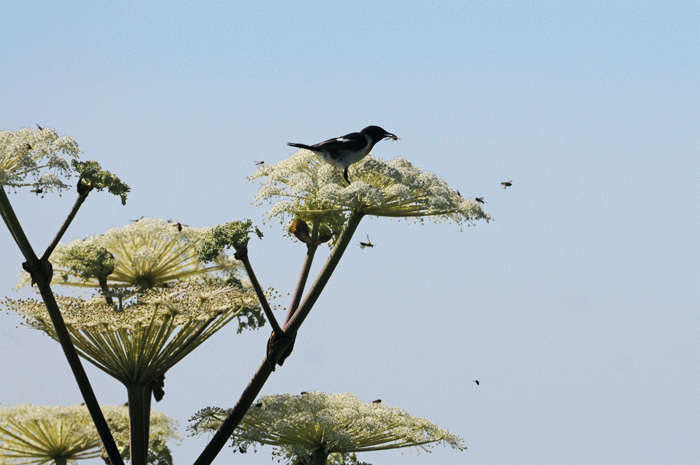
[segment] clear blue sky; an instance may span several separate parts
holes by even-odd
[[[95,159],[133,187],[125,207],[108,194],[91,195],[65,240],[100,233],[146,214],[201,227],[251,217],[259,226],[264,209],[249,205],[257,186],[247,181],[257,159],[275,163],[293,153],[287,141],[312,143],[377,124],[400,136],[399,143],[379,143],[373,154],[386,159],[401,157],[442,176],[467,197],[483,196],[495,221],[464,229],[446,224],[420,226],[381,219],[363,219],[357,239],[369,235],[376,248],[350,248],[298,338],[294,354],[264,387],[265,395],[319,389],[329,392],[352,392],[369,401],[380,398],[462,436],[469,449],[461,453],[440,447],[432,454],[381,452],[358,457],[372,463],[499,464],[699,464],[700,410],[700,195],[700,5],[692,2],[354,2],[294,3],[290,2],[14,2],[3,7],[0,82],[0,130],[41,125],[77,139],[86,159]],[[231,326],[167,373],[165,399],[155,406],[186,426],[188,417],[205,405],[232,406],[263,356],[268,330],[239,336]],[[72,404],[82,402],[56,342],[18,325],[19,317],[2,313],[0,317],[0,403]],[[263,285],[288,293],[295,283],[305,249],[281,236],[280,225],[264,226],[265,241],[252,241],[250,256]],[[25,191],[10,196],[37,249],[46,246],[73,203],[73,193],[42,199]],[[11,296],[22,259],[8,232],[0,230],[0,288]],[[90,367],[98,397],[103,403],[123,403],[127,394],[119,384]],[[270,463],[269,448],[242,457],[226,448],[215,463]],[[191,463],[206,442],[187,438],[174,452],[177,465]],[[513,179],[513,187],[504,191],[498,183]]]

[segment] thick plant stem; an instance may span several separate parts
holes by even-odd
[[[257,397],[272,372],[272,364],[268,362],[267,355],[244,391],[236,404],[193,465],[210,465],[224,446],[231,435]],[[287,334],[294,335],[320,294],[343,254],[363,216],[361,213],[352,213],[349,218],[345,228],[339,237],[338,241],[306,298],[284,329]],[[292,339],[288,338],[281,341],[277,352],[283,354]],[[314,297],[310,299],[312,292]]]
[[[300,305],[298,310],[286,324],[283,329],[286,333],[295,334],[301,325],[325,287],[351,240],[364,214],[357,212],[353,212],[349,217],[345,227],[317,278],[310,288],[308,293]]]
[[[241,255],[240,259],[244,265],[249,278],[267,318],[269,320],[273,330],[279,335],[282,331],[271,309],[263,291],[252,268],[247,253]]]
[[[307,245],[307,252],[300,276],[297,284],[293,298],[288,310],[285,320],[285,326],[293,315],[298,307],[305,288],[312,262],[316,251],[318,247],[317,245]],[[314,235],[318,236],[318,228],[315,224],[314,229]],[[311,238],[315,241],[316,237]]]
[[[326,465],[327,463],[327,458],[329,454],[325,451],[322,449],[318,449],[320,450],[315,450],[312,454],[312,465]]]
[[[58,338],[85,402],[111,462],[114,465],[123,465],[123,461],[86,374],[66,327],[53,293],[50,287],[50,268],[43,268],[21,227],[4,190],[0,186],[0,214],[18,245],[27,262],[26,263],[29,269],[35,270],[37,276],[33,276],[37,283]]]
[[[89,190],[83,194],[79,194],[79,195],[71,211],[58,232],[42,256],[42,260],[48,260],[51,254],[65,233],[75,217],[78,211],[86,199],[89,192]]]
[[[270,365],[265,358],[255,374],[241,395],[237,403],[212,438],[193,465],[210,465],[224,446],[231,435],[243,418],[263,387],[272,372]]]
[[[127,385],[128,402],[130,421],[130,443],[131,465],[146,465],[148,456],[149,438],[150,418],[152,383],[147,385],[139,384]]]

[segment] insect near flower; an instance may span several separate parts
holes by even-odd
[[[381,399],[377,399],[371,402],[374,404],[379,404],[381,403]]]
[[[367,247],[374,247],[374,243],[373,245],[370,240],[368,234],[367,237],[367,242],[360,242],[360,248],[363,249]]]
[[[507,182],[502,182],[501,185],[503,185],[505,190],[508,187],[512,186],[512,180]]]
[[[168,223],[171,224],[178,229],[178,232],[181,232],[184,226],[185,227],[190,227],[187,225],[182,224],[179,222],[173,222],[173,220],[169,218]]]
[[[479,380],[473,380],[474,383],[478,386],[480,384]]]
[[[256,161],[255,164],[256,166],[260,166],[265,164],[265,162],[263,161]]]
[[[43,190],[39,188],[35,189],[34,189],[29,192],[31,192],[37,194],[37,195],[43,193]]]
[[[44,129],[44,128],[37,123],[38,124],[36,124],[38,128],[40,131]]]
[[[482,204],[486,203],[483,198],[484,197],[477,197],[476,196],[475,201]]]

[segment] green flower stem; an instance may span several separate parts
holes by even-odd
[[[55,457],[54,459],[55,465],[67,465],[67,458],[65,457]]]
[[[210,465],[224,446],[228,439],[239,424],[257,397],[272,372],[271,364],[267,361],[267,354],[263,361],[236,404],[197,459],[193,465]],[[364,215],[355,211],[349,217],[345,227],[319,275],[310,290],[308,295],[290,321],[285,325],[284,332],[290,335],[294,335],[304,320],[326,284],[348,245],[361,220]],[[279,353],[283,353],[292,340],[290,337],[280,341]]]
[[[350,242],[364,214],[360,212],[353,212],[349,216],[344,229],[337,241],[331,253],[318,276],[316,280],[312,285],[307,295],[299,307],[299,309],[285,325],[283,329],[286,334],[292,335],[296,333],[318,298],[329,280],[337,265]]]
[[[285,325],[287,324],[294,314],[298,307],[305,288],[308,277],[315,253],[318,247],[316,241],[318,237],[318,222],[314,222],[312,233],[312,243],[307,245],[307,253],[292,301],[289,307],[285,320]],[[278,332],[275,334],[282,334],[282,332]]]
[[[312,465],[326,465],[327,463],[327,458],[329,454],[322,449],[316,449],[312,454]]]
[[[148,456],[149,438],[150,417],[152,390],[152,385],[150,382],[148,385],[140,384],[127,385],[128,402],[130,422],[130,443],[131,465],[146,465]]]
[[[113,465],[123,465],[123,461],[100,407],[71,339],[49,284],[51,276],[42,276],[46,270],[39,265],[39,261],[22,229],[3,188],[0,188],[0,213],[2,217],[24,256],[30,269],[36,269],[38,274],[37,279],[42,297],[48,311],[67,360],[72,370],[77,383],[109,457]],[[42,286],[42,282],[48,283]]]
[[[271,309],[264,293],[258,281],[250,263],[247,252],[241,255],[240,261],[241,259],[249,278],[267,318],[276,334],[282,334],[282,331]]]
[[[8,229],[15,240],[22,253],[28,262],[36,262],[38,259],[33,250],[30,243],[25,235],[10,203],[4,188],[0,188],[0,213],[2,216]]]
[[[249,383],[241,395],[237,403],[223,422],[210,441],[196,460],[193,465],[210,465],[224,446],[235,429],[240,423],[260,392],[272,372],[271,365],[267,360],[267,355]],[[282,344],[287,341],[281,341]]]
[[[89,192],[89,190],[85,190],[85,191],[79,194],[73,207],[71,211],[58,232],[55,237],[42,256],[42,260],[48,260],[51,255],[72,222],[78,211],[86,199]]]

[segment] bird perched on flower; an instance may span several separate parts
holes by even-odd
[[[328,163],[338,168],[343,169],[343,178],[350,184],[348,177],[348,167],[352,164],[362,160],[371,150],[376,143],[386,138],[390,138],[394,140],[398,140],[397,136],[377,126],[369,126],[358,132],[352,133],[336,138],[327,140],[311,146],[305,144],[295,143],[288,143],[289,146],[305,149],[311,151]]]

